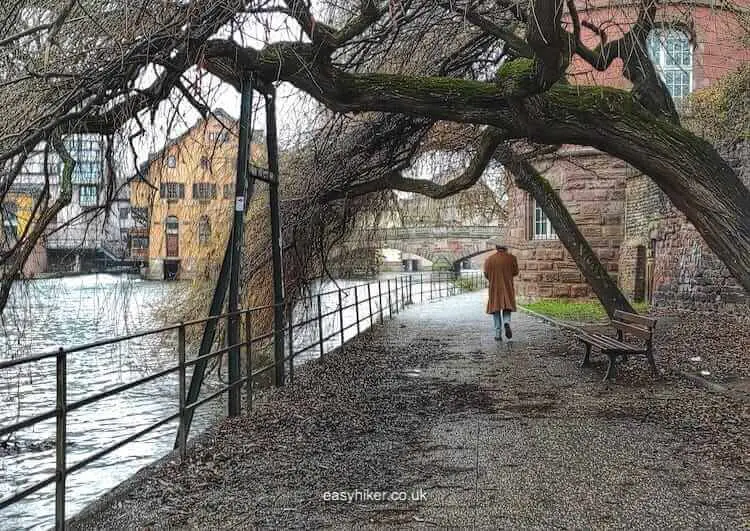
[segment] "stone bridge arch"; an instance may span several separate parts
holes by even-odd
[[[392,249],[412,255],[418,256],[432,262],[434,268],[454,269],[464,260],[484,253],[494,248],[490,240],[502,237],[502,228],[497,226],[478,227],[474,226],[438,226],[436,227],[401,227],[355,231],[343,245],[349,253],[357,249]]]

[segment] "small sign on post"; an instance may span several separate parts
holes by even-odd
[[[244,212],[245,208],[245,197],[243,196],[237,196],[235,202],[235,211],[238,212]]]

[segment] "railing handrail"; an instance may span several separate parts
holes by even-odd
[[[0,426],[0,437],[56,417],[56,462],[55,473],[0,500],[0,510],[12,505],[50,484],[55,484],[55,529],[65,529],[65,483],[67,475],[80,469],[140,437],[174,420],[179,420],[178,443],[181,458],[185,458],[187,435],[184,425],[185,414],[232,389],[245,385],[247,394],[247,410],[252,406],[252,383],[257,376],[279,366],[274,362],[255,371],[252,366],[252,354],[255,343],[276,337],[275,330],[254,336],[252,332],[252,313],[282,305],[289,309],[281,335],[288,335],[288,353],[281,361],[282,370],[288,361],[288,381],[293,384],[293,370],[295,357],[317,346],[323,359],[326,341],[340,337],[339,348],[344,349],[346,331],[356,327],[355,337],[361,333],[361,322],[369,320],[370,326],[374,326],[376,314],[380,314],[380,324],[385,320],[383,298],[387,295],[387,309],[389,318],[413,303],[414,287],[419,287],[419,301],[432,300],[437,286],[437,299],[457,293],[456,273],[452,271],[431,271],[428,282],[419,273],[419,283],[412,282],[417,273],[399,275],[392,279],[371,281],[299,297],[282,303],[265,305],[220,314],[66,348],[60,347],[56,350],[0,363],[0,370],[55,357],[56,361],[56,407],[6,426]],[[75,463],[69,465],[66,461],[67,418],[68,413],[176,372],[179,374],[179,411]],[[178,363],[133,381],[69,402],[67,395],[67,354],[177,330],[177,345]],[[206,397],[187,403],[185,391],[186,368],[195,364],[200,360],[219,358],[230,351],[244,346],[247,368],[246,375],[228,383]],[[186,355],[186,328],[213,320],[224,319],[245,315],[246,339],[234,345],[221,347],[202,356],[188,359]],[[294,330],[312,325],[317,321],[317,341],[294,349]],[[304,301],[317,301],[316,317],[309,318],[305,315],[295,323],[292,308]],[[338,314],[339,329],[324,336],[323,319]],[[337,308],[323,313],[321,296],[338,295]],[[356,321],[344,326],[344,310],[355,307]],[[468,274],[473,288],[475,278],[484,286],[486,280],[477,272],[473,271]],[[343,296],[354,289],[354,304],[343,305]],[[368,306],[367,316],[359,314],[362,303]],[[360,299],[359,294],[362,288],[367,288],[367,298]],[[429,300],[424,297],[426,284],[429,284]],[[372,286],[378,286],[377,294],[373,293]],[[373,313],[373,300],[378,301]]]
[[[66,347],[59,346],[43,352],[9,360],[0,360],[0,370],[55,357],[61,349],[67,354],[71,354],[98,347],[122,342],[176,330],[181,326],[191,326],[234,316],[240,316],[247,313],[252,313],[273,308],[277,306],[287,306],[289,302],[281,302],[241,309],[234,312],[228,312],[187,321],[174,323],[163,326],[90,342]],[[320,293],[323,296],[360,288],[369,284],[365,282],[363,283],[344,287]],[[318,293],[295,298],[295,303],[314,299]]]

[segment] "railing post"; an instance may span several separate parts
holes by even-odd
[[[388,302],[389,315],[389,319],[392,319],[392,310],[391,289],[391,283],[389,278],[387,281]]]
[[[409,275],[408,280],[409,280],[408,285],[408,304],[412,305],[413,304],[413,300],[412,295],[413,295],[412,290],[412,275]]]
[[[433,299],[433,286],[434,280],[433,282],[434,276],[434,271],[431,270],[429,279],[430,295],[429,300],[432,301]]]
[[[381,326],[384,322],[384,317],[382,305],[382,281],[378,279],[378,305],[380,316],[380,320]]]
[[[395,298],[395,311],[397,315],[399,312],[399,292],[398,294],[399,286],[399,277],[396,277],[395,282],[394,296]]]
[[[289,349],[289,383],[293,385],[294,373],[294,347],[293,334],[294,330],[293,317],[293,305],[292,301],[289,301],[288,310],[289,336],[288,335]]]
[[[66,433],[67,411],[67,356],[62,346],[58,351],[56,358],[56,472],[55,509],[55,530],[61,531],[65,529],[65,489],[67,472],[66,467]]]
[[[420,303],[423,303],[424,301],[424,290],[423,277],[423,273],[420,273]]]
[[[178,348],[179,400],[179,428],[178,430],[180,459],[184,461],[186,457],[186,447],[187,433],[185,420],[186,395],[185,397],[186,377],[186,358],[185,339],[186,333],[184,324],[180,322],[178,330]]]
[[[245,315],[245,330],[246,352],[246,410],[248,415],[252,409],[252,389],[253,385],[252,368],[252,313],[248,310]]]
[[[369,282],[367,285],[368,304],[370,323],[370,327],[374,326],[373,325],[373,319],[372,304],[371,285]]]
[[[324,355],[324,337],[323,333],[322,312],[322,304],[320,292],[317,296],[318,325],[319,345],[320,359],[322,359]]]
[[[342,290],[340,287],[338,290],[338,302],[339,314],[340,330],[341,350],[343,353],[345,340],[344,325],[343,309],[342,296]]]
[[[360,333],[360,319],[359,308],[358,289],[356,285],[354,286],[355,304],[355,309],[356,325],[357,335],[361,334]]]

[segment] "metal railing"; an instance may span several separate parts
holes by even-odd
[[[0,361],[0,371],[55,359],[55,407],[0,428],[0,438],[55,418],[55,473],[1,500],[0,511],[28,497],[47,486],[55,484],[55,529],[65,529],[66,477],[135,440],[175,420],[179,422],[177,447],[181,458],[185,457],[187,445],[187,430],[183,429],[185,413],[197,408],[234,388],[245,388],[246,412],[252,409],[253,383],[258,377],[276,368],[276,361],[258,368],[253,367],[253,353],[261,343],[267,347],[275,336],[274,329],[255,335],[253,328],[253,317],[260,312],[271,310],[275,305],[265,305],[88,343],[15,359]],[[460,275],[453,272],[434,272],[399,276],[391,279],[345,287],[304,297],[285,303],[286,319],[284,330],[287,343],[283,360],[286,382],[293,383],[295,358],[314,349],[321,359],[326,353],[326,346],[344,349],[348,340],[362,333],[364,329],[391,318],[409,305],[425,302],[485,287],[487,282],[478,271]],[[141,385],[176,373],[178,377],[178,408],[176,412],[73,464],[68,463],[66,447],[68,414]],[[177,363],[141,378],[74,401],[68,401],[68,357],[100,347],[163,334],[174,334]],[[245,375],[190,403],[186,402],[187,369],[202,360],[215,360],[237,347],[244,349]],[[187,331],[210,321],[226,320],[238,316],[243,323],[244,339],[239,343],[218,348],[202,356],[188,358]],[[296,346],[295,339],[311,336],[315,338],[311,343]],[[355,313],[353,322],[346,323],[345,313]],[[335,308],[326,309],[332,301]],[[346,302],[353,295],[353,302]],[[299,315],[295,320],[295,309]]]

